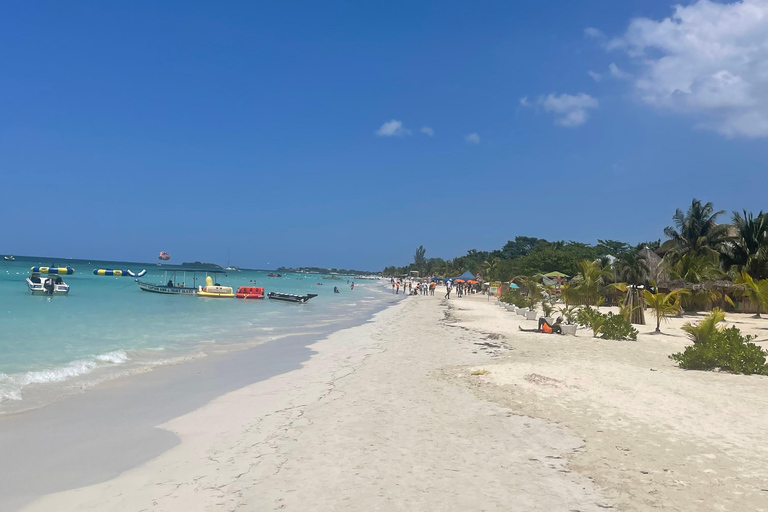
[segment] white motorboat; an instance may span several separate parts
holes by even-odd
[[[32,294],[45,295],[63,295],[68,294],[70,288],[68,284],[64,282],[60,275],[51,275],[43,276],[39,273],[32,273],[26,280],[29,290]]]

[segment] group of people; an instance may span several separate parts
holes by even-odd
[[[434,295],[436,283],[427,281],[414,283],[413,280],[396,279],[392,276],[391,281],[392,290],[394,294],[399,294],[401,293],[409,295]]]
[[[392,292],[396,294],[419,295],[435,295],[437,284],[436,280],[432,279],[420,281],[412,279],[395,279],[393,276],[390,280],[392,288]],[[454,281],[448,278],[444,283],[446,289],[445,298],[450,298],[451,294],[455,291],[457,297],[462,297],[477,292],[471,284],[461,281]]]
[[[457,298],[460,298],[464,296],[476,292],[473,288],[469,283],[456,281],[456,283],[449,278],[445,283],[446,289],[446,293],[444,298],[450,299],[450,295],[455,288]]]

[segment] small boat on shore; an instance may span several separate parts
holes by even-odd
[[[306,303],[312,298],[317,296],[317,294],[310,294],[302,295],[290,294],[275,292],[271,292],[267,295],[269,299],[278,300],[287,302],[302,303]]]
[[[236,298],[245,299],[262,299],[265,297],[264,288],[262,287],[241,286],[237,290],[236,294]]]
[[[268,273],[267,276],[270,277],[282,277],[281,274],[275,273]]]
[[[206,277],[206,287],[201,286],[200,285],[196,294],[198,297],[221,298],[231,298],[236,297],[231,287],[218,285],[213,283],[213,279],[209,276]]]

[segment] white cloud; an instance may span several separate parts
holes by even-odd
[[[541,96],[533,103],[526,101],[525,106],[538,106],[544,109],[544,111],[556,114],[555,124],[566,127],[577,127],[587,122],[589,109],[597,108],[599,104],[598,100],[584,93],[580,93],[575,95],[563,94],[558,95],[550,94],[546,96]]]
[[[530,106],[530,103],[527,96],[525,97],[520,98],[519,102],[521,106],[527,107]]]
[[[584,35],[587,37],[595,39],[600,39],[604,37],[605,37],[603,33],[603,32],[596,28],[592,27],[588,27],[584,29]]]
[[[586,73],[596,82],[600,82],[602,79],[603,78],[601,74],[590,70]]]
[[[768,0],[745,0],[729,3],[718,3],[708,0],[699,0],[687,6],[675,5],[673,15],[660,21],[644,18],[633,19],[623,36],[611,41],[608,48],[622,50],[633,59],[638,69],[634,85],[640,99],[647,104],[696,116],[700,125],[729,136],[768,137]]]
[[[406,135],[410,135],[411,131],[405,128],[402,122],[394,119],[384,123],[376,132],[375,132],[377,136],[390,137],[402,137]]]
[[[420,129],[420,132],[431,137],[434,135],[434,131],[431,127],[425,126]]]
[[[620,80],[630,80],[633,78],[631,74],[620,69],[614,62],[609,65],[609,71],[612,76]]]
[[[480,142],[480,138],[478,134],[476,133],[471,133],[465,137],[465,141],[468,143],[475,144],[479,144]]]

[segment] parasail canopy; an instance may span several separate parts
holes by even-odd
[[[161,260],[166,261],[170,259],[170,255],[169,253],[165,251],[161,251],[159,254],[158,258]]]

